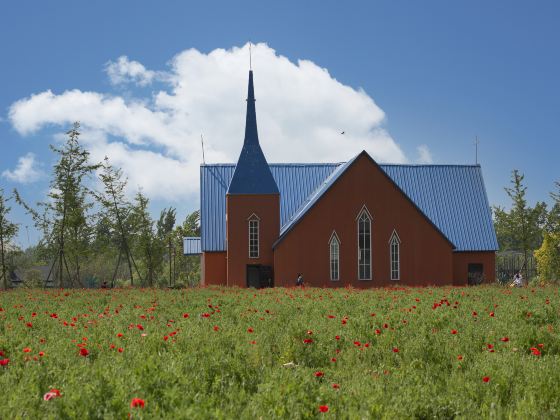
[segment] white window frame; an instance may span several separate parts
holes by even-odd
[[[340,281],[340,245],[341,243],[339,238],[334,229],[328,242],[329,246],[329,263],[330,281]],[[333,263],[336,263],[336,279],[334,275],[333,268]],[[336,253],[337,254],[333,254],[333,245],[336,244]],[[336,255],[336,260],[333,259],[333,255]]]
[[[248,223],[248,252],[249,258],[254,259],[258,259],[260,255],[260,218],[254,213],[247,219]],[[251,250],[252,240],[256,240],[256,255],[252,254],[252,248]],[[256,223],[256,238],[251,238],[252,232],[252,225]]]
[[[400,280],[400,260],[401,262],[400,253],[400,247],[401,241],[399,235],[394,229],[389,240],[389,246],[390,278],[392,281],[396,281]],[[396,261],[397,265],[396,276],[394,276],[394,272],[393,267],[394,263],[393,256],[393,245],[396,245],[396,253],[397,259]]]
[[[373,254],[372,251],[372,224],[373,218],[371,214],[364,204],[361,209],[356,218],[357,236],[357,250],[358,276],[358,280],[369,281],[367,280],[372,280],[372,261]],[[369,272],[367,277],[361,278],[360,273],[361,263],[361,259],[362,255],[360,247],[360,222],[364,214],[367,218],[369,223],[369,242],[368,246],[369,252]]]

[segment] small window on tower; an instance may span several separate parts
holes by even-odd
[[[249,258],[259,258],[259,218],[254,214],[248,219],[249,239]]]

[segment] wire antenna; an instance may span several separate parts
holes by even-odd
[[[249,52],[250,58],[249,56],[250,60],[250,70],[252,70],[252,45],[250,41],[249,44]]]
[[[479,165],[478,164],[478,146],[480,143],[480,142],[477,135],[475,138],[474,144],[475,146],[475,164]]]
[[[205,164],[205,160],[204,145],[203,135],[201,133],[201,142],[202,150],[203,164]]]

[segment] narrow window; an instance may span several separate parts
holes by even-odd
[[[254,214],[248,219],[249,233],[249,258],[259,258],[259,218]]]
[[[339,281],[340,253],[339,251],[340,247],[340,242],[335,232],[334,231],[329,242],[330,254],[330,279],[333,281]]]
[[[359,280],[371,280],[371,219],[367,211],[364,207],[358,218],[358,236]]]
[[[400,280],[400,239],[394,230],[389,242],[390,248],[390,260],[391,276],[391,280]]]

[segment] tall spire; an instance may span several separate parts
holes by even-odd
[[[278,194],[279,192],[277,185],[273,177],[268,164],[260,146],[258,137],[253,79],[253,73],[251,69],[249,72],[249,79],[247,101],[246,122],[244,144],[231,182],[228,190],[228,194]]]

